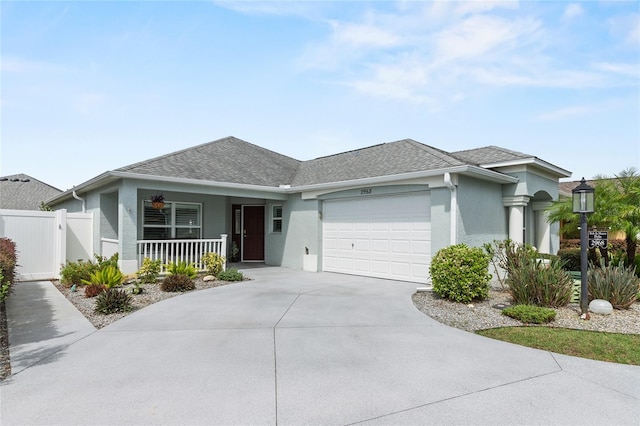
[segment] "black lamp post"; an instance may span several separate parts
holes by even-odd
[[[595,189],[587,184],[583,176],[580,184],[572,190],[573,212],[581,214],[580,231],[581,263],[581,295],[580,302],[582,317],[584,319],[588,319],[588,307],[587,268],[588,270],[587,253],[588,238],[587,229],[587,214],[595,212]]]

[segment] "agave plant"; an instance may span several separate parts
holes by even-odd
[[[635,267],[628,268],[624,266],[622,261],[617,266],[613,265],[596,267],[591,263],[588,274],[588,287],[589,299],[601,299],[609,301],[615,309],[628,309],[632,304],[636,302],[640,288],[640,281],[635,275]]]
[[[172,262],[166,265],[165,265],[168,275],[187,275],[190,279],[194,279],[197,275],[197,271],[194,265],[190,264],[185,261],[180,261],[176,263]]]
[[[124,277],[121,271],[117,268],[113,266],[109,265],[103,268],[103,269],[92,272],[90,276],[89,280],[83,279],[82,282],[88,285],[101,285],[109,289],[121,285]]]

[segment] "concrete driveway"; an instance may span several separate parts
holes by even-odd
[[[18,358],[18,371],[1,385],[1,421],[2,425],[27,424],[438,424],[637,424],[640,417],[640,367],[598,362],[554,354],[488,339],[439,324],[415,309],[410,299],[416,284],[324,273],[309,273],[279,268],[263,268],[244,271],[253,281],[186,294],[150,306],[96,332],[58,292],[42,298],[39,310],[50,309],[49,330],[34,340],[36,323],[14,320],[28,299],[18,296],[8,305],[13,348]],[[29,290],[26,284],[19,286],[22,295]]]

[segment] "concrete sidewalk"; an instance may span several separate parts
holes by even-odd
[[[439,324],[416,310],[410,299],[416,284],[324,273],[309,273],[279,268],[247,269],[252,281],[187,294],[152,305],[96,332],[79,319],[65,329],[63,315],[50,315],[49,331],[40,335],[43,342],[66,338],[65,344],[48,344],[53,352],[34,364],[35,356],[0,387],[2,404],[0,421],[3,425],[20,424],[351,424],[637,424],[640,417],[640,367],[606,363],[558,355],[484,338]],[[68,301],[32,287],[53,313]],[[29,299],[20,297],[10,300],[9,320]]]

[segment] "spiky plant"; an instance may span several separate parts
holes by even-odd
[[[132,308],[132,297],[128,292],[123,289],[110,288],[99,294],[96,300],[96,304],[95,311],[104,314],[110,314],[120,312],[129,312]]]
[[[161,290],[167,292],[182,292],[191,290],[195,289],[195,283],[189,276],[182,274],[174,274],[168,276],[162,281],[161,286]]]

